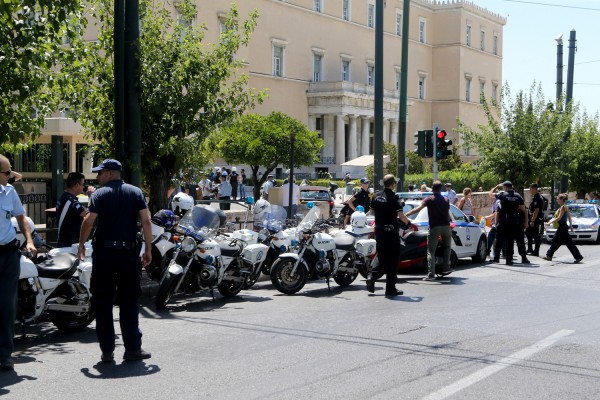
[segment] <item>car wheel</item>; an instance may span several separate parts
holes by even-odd
[[[484,235],[482,235],[479,241],[477,246],[475,255],[472,256],[472,260],[476,262],[483,262],[486,260],[487,254],[487,243]]]

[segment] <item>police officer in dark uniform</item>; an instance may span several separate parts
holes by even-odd
[[[539,251],[541,243],[541,228],[543,225],[543,213],[544,201],[539,191],[539,187],[537,183],[532,183],[530,186],[530,192],[533,196],[528,211],[529,220],[526,232],[528,240],[528,248],[527,253],[537,257],[539,256]]]
[[[115,334],[112,311],[115,294],[119,310],[121,331],[125,349],[123,360],[134,361],[150,358],[151,354],[141,349],[141,334],[138,321],[139,310],[138,299],[141,294],[141,267],[151,263],[151,230],[150,217],[142,191],[137,187],[123,182],[121,178],[122,166],[118,160],[107,159],[91,170],[98,173],[97,180],[102,187],[93,193],[89,207],[89,212],[84,218],[80,232],[78,256],[82,260],[86,254],[84,244],[90,234],[93,224],[97,219],[97,225],[92,242],[93,249],[92,262],[91,290],[96,311],[96,332],[102,353],[101,362],[110,362],[114,361]],[[144,233],[145,249],[141,262],[136,248],[137,222],[139,216]]]
[[[500,200],[497,230],[496,243],[493,262],[498,263],[501,249],[506,245],[506,265],[513,265],[514,243],[516,239],[519,253],[521,255],[523,264],[528,264],[530,263],[526,256],[526,252],[524,242],[524,230],[527,224],[527,211],[524,204],[524,201],[520,194],[514,192],[513,185],[509,180],[491,189],[489,194],[491,198]],[[495,191],[501,187],[505,190],[498,193]]]
[[[364,213],[368,213],[370,209],[370,203],[371,203],[369,187],[370,181],[365,177],[360,179],[360,190],[351,198],[347,202],[348,209],[345,216],[344,223],[345,227],[350,221],[351,216],[358,206],[362,206],[364,210]]]
[[[397,196],[394,190],[397,181],[393,175],[389,174],[384,176],[383,182],[384,186],[384,190],[375,194],[371,206],[375,215],[375,237],[377,244],[377,251],[379,263],[371,272],[367,279],[367,290],[371,293],[375,291],[373,275],[378,275],[382,268],[386,274],[386,285],[385,296],[391,296],[403,295],[403,291],[396,289],[397,277],[397,273],[398,251],[400,238],[398,228],[403,227],[410,226],[409,220],[403,213],[404,202]]]

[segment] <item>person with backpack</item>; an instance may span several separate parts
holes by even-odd
[[[526,233],[528,240],[528,247],[527,254],[531,254],[533,256],[539,257],[539,251],[541,243],[541,233],[540,228],[543,224],[544,212],[543,214],[544,200],[539,191],[539,187],[537,183],[533,183],[528,186],[533,197],[528,210],[528,224],[526,229]]]

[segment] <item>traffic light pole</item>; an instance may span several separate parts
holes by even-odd
[[[437,152],[437,134],[439,130],[439,124],[434,122],[433,127],[433,134],[434,132],[433,139],[434,143],[433,156],[433,181],[439,180],[438,179],[438,173]]]
[[[407,107],[407,82],[409,31],[409,20],[410,0],[404,0],[402,14],[402,39],[401,62],[400,79],[399,110],[399,120],[397,150],[397,155],[398,159],[397,164],[397,191],[404,191],[405,179],[406,167],[405,163],[406,155],[406,147]]]

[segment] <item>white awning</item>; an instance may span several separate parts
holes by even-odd
[[[359,157],[341,164],[341,166],[358,167],[365,167],[372,166],[374,163],[374,155],[364,155]],[[383,159],[384,164],[389,162],[389,156],[384,154]]]

